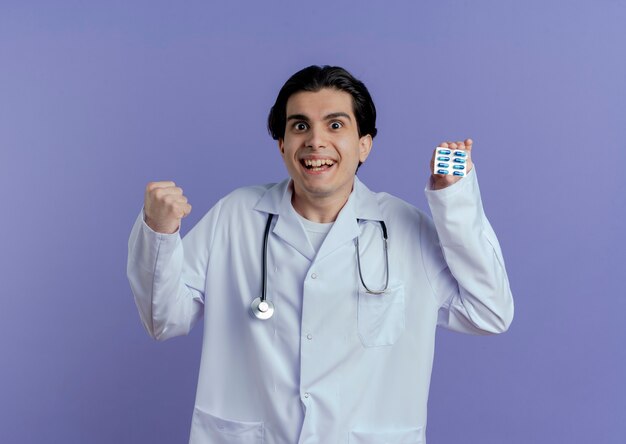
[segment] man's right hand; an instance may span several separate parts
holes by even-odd
[[[182,188],[176,186],[174,182],[170,181],[160,181],[147,183],[144,202],[145,222],[153,231],[166,234],[173,234],[179,229],[181,219],[187,216],[191,212],[192,206],[187,203],[187,199],[183,194]]]

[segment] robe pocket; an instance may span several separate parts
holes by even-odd
[[[189,444],[203,444],[207,443],[222,444],[232,443],[239,444],[262,444],[264,441],[264,422],[249,422],[230,420],[221,418],[195,407],[193,413],[191,434]]]
[[[363,431],[351,430],[349,437],[349,444],[425,444],[423,427],[400,430],[388,431]]]
[[[357,320],[359,336],[363,345],[367,347],[393,345],[405,329],[405,318],[404,285],[398,285],[388,289],[384,294],[372,294],[368,293],[363,289],[359,289]]]

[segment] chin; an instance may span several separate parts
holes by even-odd
[[[307,194],[314,195],[320,197],[326,197],[333,194],[333,190],[331,187],[325,186],[320,186],[311,185],[307,186],[302,187]]]

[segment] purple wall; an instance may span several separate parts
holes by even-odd
[[[181,228],[184,235],[221,196],[237,186],[281,180],[286,174],[274,142],[266,135],[265,118],[278,90],[289,75],[308,64],[340,64],[367,83],[379,110],[379,132],[372,155],[358,175],[373,189],[389,191],[424,209],[430,151],[439,141],[471,137],[486,211],[501,241],[516,301],[516,317],[509,333],[495,337],[470,337],[440,330],[431,392],[428,431],[429,443],[623,443],[626,432],[626,346],[626,292],[621,282],[626,264],[624,174],[611,170],[610,156],[626,167],[626,2],[619,0],[571,1],[494,1],[302,2],[274,1],[246,2],[81,2],[68,0],[27,5],[20,0],[0,3],[0,228],[3,238],[0,262],[0,443],[177,443],[187,441],[200,356],[201,325],[188,336],[161,343],[153,342],[142,329],[125,274],[127,239],[148,181],[172,179],[182,186],[194,209]]]

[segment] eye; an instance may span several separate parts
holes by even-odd
[[[308,127],[308,125],[304,122],[296,122],[293,127],[296,131],[305,131]]]
[[[331,126],[332,129],[339,129],[343,127],[343,126],[342,122],[338,121],[333,121],[330,126]]]

